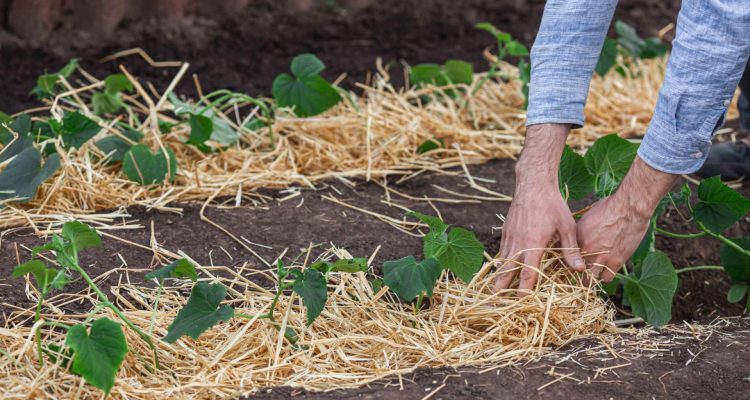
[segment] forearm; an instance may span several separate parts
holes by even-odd
[[[684,0],[677,24],[677,32],[664,81],[652,120],[638,153],[650,166],[664,172],[679,174],[695,172],[703,164],[710,148],[712,135],[719,126],[722,118],[733,96],[750,54],[750,4],[746,1]]]
[[[600,54],[602,46],[618,0],[548,0],[545,7],[542,23],[531,51],[532,70],[527,117],[527,125],[546,123],[566,123],[581,127],[584,122],[584,108],[592,75]]]

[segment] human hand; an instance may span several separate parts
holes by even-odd
[[[631,168],[615,194],[599,201],[577,222],[577,237],[582,253],[591,255],[585,257],[589,272],[583,279],[587,285],[591,278],[600,279],[605,282],[610,282],[638,247],[647,232],[651,217],[659,202],[676,181],[678,175],[663,173],[649,166],[637,156]]]
[[[558,175],[559,163],[569,126],[558,124],[541,124],[528,127],[524,149],[516,165],[516,186],[513,199],[503,227],[499,256],[507,261],[500,269],[501,273],[495,281],[495,290],[507,289],[520,270],[519,294],[524,295],[529,293],[537,283],[539,266],[544,250],[555,237],[559,238],[566,263],[574,270],[581,271],[585,270],[585,264],[579,252],[576,237],[576,225],[569,209],[558,188]]]

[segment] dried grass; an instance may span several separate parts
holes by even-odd
[[[124,99],[131,109],[128,122],[145,134],[144,142],[154,148],[169,147],[176,153],[179,168],[175,184],[146,188],[129,181],[120,171],[119,165],[109,165],[101,160],[102,154],[90,141],[81,149],[72,149],[63,154],[61,171],[42,185],[36,198],[25,204],[9,204],[0,210],[0,228],[15,226],[55,223],[71,218],[86,219],[98,211],[133,205],[179,212],[171,203],[182,201],[199,201],[220,196],[234,196],[240,201],[252,201],[252,193],[258,188],[298,186],[312,187],[324,180],[360,178],[368,179],[426,171],[438,171],[463,164],[478,164],[493,158],[516,156],[522,147],[525,114],[518,81],[487,81],[474,95],[454,99],[433,88],[397,90],[388,83],[388,72],[382,69],[372,86],[359,85],[361,96],[342,102],[328,113],[312,118],[296,118],[287,110],[279,110],[273,128],[277,141],[275,149],[271,149],[266,128],[242,133],[240,143],[219,153],[205,154],[183,144],[189,134],[186,124],[175,127],[167,134],[159,134],[157,121],[175,122],[167,95],[186,72],[185,63],[165,93],[148,90],[133,77],[137,93]],[[636,63],[632,77],[611,73],[604,79],[594,77],[587,107],[587,126],[570,134],[569,144],[584,147],[602,135],[614,132],[629,138],[644,133],[664,74],[665,58]],[[34,115],[60,117],[65,110],[77,110],[96,120],[105,128],[99,135],[122,135],[118,127],[91,114],[89,97],[104,84],[80,69],[83,78],[76,88],[65,82],[69,90],[61,94],[48,106],[34,110]],[[259,111],[247,104],[239,104],[218,114],[235,128]],[[433,137],[444,138],[446,149],[418,155],[416,149],[424,141]],[[504,65],[506,75],[516,74],[512,66]],[[481,73],[466,91],[471,92],[479,81]]]
[[[334,275],[329,287],[329,299],[325,310],[310,328],[305,328],[305,309],[296,296],[283,296],[275,314],[282,327],[293,326],[299,333],[299,348],[292,348],[269,322],[235,318],[206,332],[197,342],[185,337],[173,345],[159,344],[158,350],[163,370],[149,372],[149,350],[131,331],[126,333],[131,348],[112,392],[114,398],[162,399],[167,398],[223,398],[278,385],[288,385],[314,390],[355,387],[387,377],[407,373],[421,367],[503,365],[538,356],[550,348],[584,336],[613,329],[613,311],[593,290],[581,286],[566,269],[551,267],[559,262],[559,255],[551,250],[545,263],[545,275],[536,294],[520,299],[508,293],[493,294],[489,289],[494,273],[487,274],[493,265],[488,263],[472,284],[468,285],[442,277],[435,290],[430,306],[415,314],[412,306],[398,302],[386,288],[375,294],[363,273]],[[0,331],[0,347],[7,353],[0,357],[0,389],[7,398],[98,398],[102,393],[49,361],[43,368],[38,365],[30,322],[34,310],[18,311]],[[259,274],[269,276],[269,271],[251,271],[242,267],[238,269],[218,267],[203,268],[204,275],[213,276],[230,288],[231,303],[239,312],[255,315],[265,312],[274,294],[247,278]],[[155,290],[128,284],[112,286],[112,292],[129,317],[142,328],[148,328]],[[154,334],[160,338],[184,301],[185,286],[166,289],[159,303]],[[84,317],[56,311],[43,315],[46,320],[74,323]],[[58,306],[70,301],[93,300],[85,292],[73,295],[60,295],[50,301]],[[63,333],[45,331],[44,341],[62,344]],[[334,253],[342,257],[350,256],[344,250],[334,249]]]

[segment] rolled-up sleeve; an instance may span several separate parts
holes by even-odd
[[[720,125],[750,56],[750,0],[683,0],[677,24],[677,32],[664,81],[650,125],[637,154],[648,164],[659,171],[678,174],[694,172],[702,166],[710,149],[712,136]]]
[[[529,101],[527,113],[527,125],[546,123],[568,123],[578,127],[584,125],[584,108],[588,94],[590,81],[617,4],[617,0],[550,0],[546,3],[541,25],[531,52],[531,82],[529,88]]]

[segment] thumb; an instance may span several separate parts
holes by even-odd
[[[572,227],[567,227],[559,231],[564,259],[568,267],[575,271],[583,271],[586,269],[586,265],[580,253],[579,246],[577,242],[575,224],[574,222]]]

